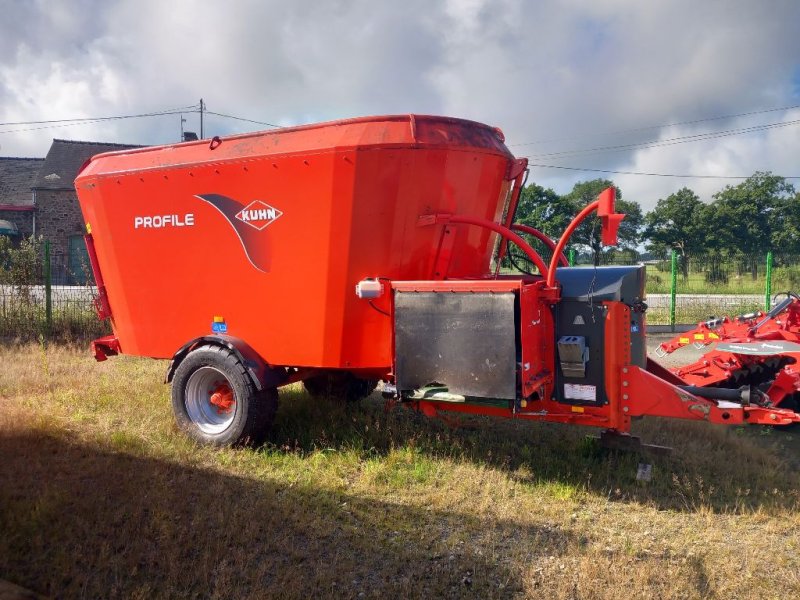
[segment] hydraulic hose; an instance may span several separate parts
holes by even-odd
[[[707,399],[718,400],[724,400],[749,405],[754,398],[754,391],[750,386],[746,386],[736,389],[708,387],[704,387],[689,385],[680,385],[679,388],[693,395]]]

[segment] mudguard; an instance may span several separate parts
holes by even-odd
[[[226,335],[209,335],[196,338],[183,345],[173,356],[168,367],[164,383],[171,383],[176,369],[185,357],[194,349],[206,345],[214,345],[227,348],[233,352],[246,369],[258,391],[279,386],[287,379],[288,375],[285,369],[270,366],[242,339]]]

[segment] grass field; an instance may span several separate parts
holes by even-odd
[[[214,450],[197,446],[174,430],[162,362],[121,356],[96,364],[84,348],[4,345],[0,353],[0,577],[40,592],[66,598],[208,597],[212,598],[325,597],[762,598],[800,598],[800,447],[794,434],[766,429],[733,429],[661,420],[641,421],[636,432],[648,441],[674,446],[672,456],[646,459],[654,465],[652,482],[636,482],[637,455],[606,453],[585,437],[591,430],[471,418],[458,430],[400,409],[387,413],[377,395],[353,407],[334,401],[314,403],[297,386],[281,392],[282,405],[268,444],[259,450]]]
[[[741,276],[730,275],[727,282],[708,282],[704,272],[690,272],[686,278],[679,272],[676,281],[676,294],[710,294],[727,295],[750,294],[764,294],[766,287],[766,278],[762,272],[754,279],[749,273]],[[655,266],[647,266],[647,293],[671,293],[671,272],[658,270]],[[773,280],[773,286],[776,291],[785,288],[785,282]]]

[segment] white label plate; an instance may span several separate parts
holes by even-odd
[[[564,394],[566,399],[570,399],[588,401],[596,401],[596,386],[590,385],[572,384],[566,383],[564,386]]]

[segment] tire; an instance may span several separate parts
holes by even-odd
[[[238,445],[257,445],[263,441],[276,413],[278,400],[277,389],[273,388],[258,391],[244,367],[233,352],[226,348],[218,346],[203,346],[190,352],[175,370],[172,385],[172,405],[176,423],[180,429],[198,442],[219,447]]]
[[[309,395],[316,399],[342,399],[348,402],[357,402],[369,396],[376,388],[378,381],[359,378],[348,372],[331,372],[315,376],[304,380],[304,386]]]

